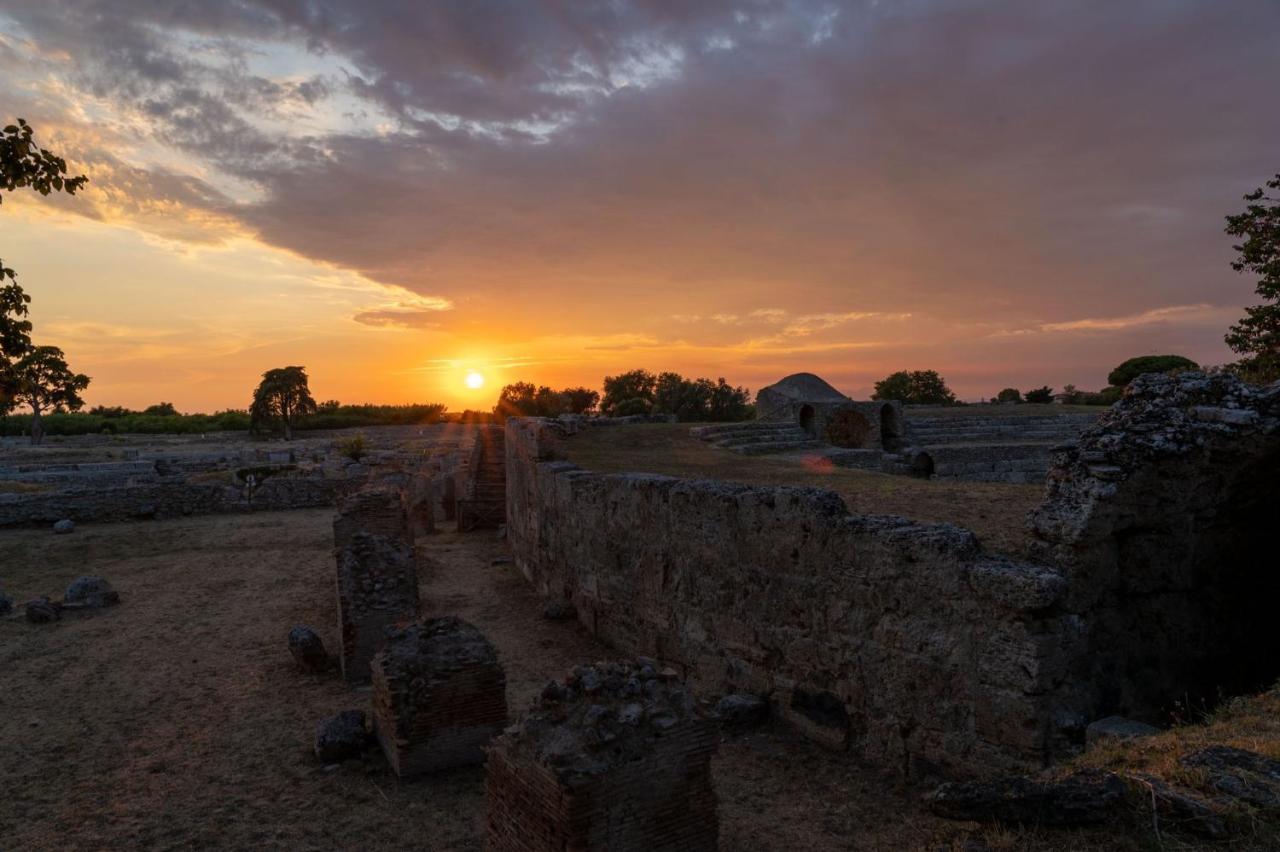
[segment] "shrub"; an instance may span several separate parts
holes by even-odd
[[[998,403],[1020,403],[1024,401],[1021,394],[1016,388],[1005,388],[1000,391],[993,400]]]
[[[363,434],[358,434],[339,443],[339,453],[355,462],[360,462],[367,453],[367,445],[366,440]]]
[[[1051,387],[1047,386],[1043,386],[1026,392],[1025,399],[1026,403],[1035,403],[1039,404],[1050,403],[1053,401],[1053,391]]]
[[[632,398],[620,401],[613,406],[611,416],[619,417],[648,414],[652,408],[652,404],[649,400],[641,398]]]

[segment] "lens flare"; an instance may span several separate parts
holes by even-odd
[[[483,375],[474,371],[470,371],[465,378],[465,383],[468,388],[477,389],[483,386],[485,381]]]

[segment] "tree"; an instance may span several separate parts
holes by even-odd
[[[611,416],[617,415],[617,408],[621,403],[634,399],[640,400],[645,403],[644,408],[645,413],[652,408],[657,380],[655,375],[643,369],[638,369],[615,376],[606,376],[604,380],[604,395],[600,404],[601,413]],[[638,413],[634,404],[627,409],[633,413]]]
[[[584,387],[576,387],[574,388],[566,388],[560,392],[565,400],[567,413],[576,414],[586,414],[595,409],[600,400],[600,392]]]
[[[717,422],[741,421],[749,418],[754,414],[750,392],[746,387],[729,385],[722,376],[712,388],[708,416],[709,420]]]
[[[1020,391],[1014,388],[1005,388],[998,393],[994,401],[998,403],[1022,403],[1023,399]]]
[[[31,444],[41,444],[44,433],[41,416],[47,411],[60,412],[65,410],[78,411],[85,405],[79,393],[89,386],[90,379],[87,375],[73,373],[67,364],[62,350],[52,346],[39,346],[31,349],[14,366],[15,385],[14,402],[30,406],[32,411]]]
[[[177,416],[179,413],[173,403],[169,402],[162,402],[148,407],[142,412],[144,415],[159,416]]]
[[[1042,387],[1027,391],[1025,395],[1025,401],[1028,403],[1035,403],[1039,404],[1052,403],[1053,399],[1053,389],[1047,385]]]
[[[1233,367],[1251,381],[1265,382],[1280,378],[1280,195],[1269,194],[1267,190],[1280,190],[1280,172],[1263,186],[1243,197],[1248,203],[1244,212],[1227,216],[1226,234],[1243,239],[1241,243],[1232,247],[1240,254],[1230,265],[1238,272],[1247,272],[1258,276],[1255,292],[1265,300],[1263,304],[1246,308],[1246,316],[1233,326],[1224,340],[1232,350],[1245,357]]]
[[[318,407],[310,393],[305,368],[300,366],[290,366],[270,370],[264,373],[260,384],[254,393],[250,409],[251,431],[258,433],[280,427],[286,440],[292,440],[295,421],[298,416],[315,413]]]
[[[946,386],[945,381],[935,370],[924,371],[898,371],[876,383],[872,398],[876,400],[897,400],[907,404],[954,404],[956,400],[954,393]]]
[[[33,143],[33,129],[20,117],[15,124],[6,126],[0,133],[0,188],[7,192],[26,186],[45,196],[58,190],[73,195],[89,180],[84,176],[66,178],[67,166],[63,159]],[[0,260],[0,414],[11,408],[15,401],[15,362],[31,351],[30,333],[33,327],[27,317],[30,298],[17,283],[15,272]]]
[[[1177,355],[1154,355],[1150,356],[1140,356],[1126,360],[1108,374],[1108,384],[1121,388],[1125,387],[1141,374],[1148,373],[1165,373],[1173,371],[1198,370],[1199,365],[1187,358]]]

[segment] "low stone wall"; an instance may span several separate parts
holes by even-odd
[[[313,477],[309,478],[269,478],[251,491],[243,487],[209,483],[155,483],[120,487],[90,488],[34,494],[0,494],[0,527],[8,527],[51,524],[63,518],[78,522],[113,522],[144,519],[162,519],[192,515],[309,508],[333,505],[339,494],[350,485],[339,481]]]
[[[600,475],[549,458],[554,423],[525,418],[507,424],[507,534],[517,566],[542,594],[572,600],[584,626],[622,652],[653,656],[684,667],[686,676],[706,690],[747,691],[770,696],[776,711],[815,738],[911,775],[936,770],[957,774],[978,769],[1038,766],[1068,746],[1054,712],[1054,695],[1072,647],[1070,622],[1055,609],[1066,583],[1054,570],[985,555],[970,532],[950,525],[924,525],[893,517],[852,516],[836,494],[814,489],[736,485],[647,475]]]

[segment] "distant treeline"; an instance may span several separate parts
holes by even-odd
[[[45,434],[63,436],[108,433],[169,434],[198,434],[223,431],[249,431],[250,417],[247,411],[231,409],[210,414],[181,414],[169,403],[161,403],[139,412],[121,407],[96,407],[85,413],[48,413],[42,418]],[[414,425],[435,423],[446,419],[446,406],[437,404],[381,405],[366,404],[346,405],[330,400],[319,405],[316,413],[299,417],[294,428],[302,430],[336,429],[390,425]],[[0,436],[19,436],[29,434],[31,415],[16,414],[0,418]]]

